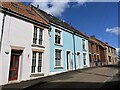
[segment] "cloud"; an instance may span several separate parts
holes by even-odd
[[[120,35],[120,27],[114,27],[112,28],[107,28],[106,31],[107,32],[118,35]]]
[[[69,4],[69,2],[76,2],[76,4],[71,6],[74,7],[81,7],[79,6],[84,5],[85,2],[102,2],[100,1],[105,2],[103,1],[107,2],[111,1],[110,2],[120,1],[118,0],[108,0],[110,1],[106,0],[20,0],[23,1],[28,1],[26,2],[31,1],[33,2],[31,3],[35,6],[39,5],[39,8],[50,14],[54,15],[55,16],[61,16],[64,11],[68,8],[70,7]]]
[[[69,7],[69,3],[68,5],[69,0],[66,0],[66,2],[56,2],[53,0],[40,0],[40,2],[36,2],[39,0],[33,0],[32,4],[35,6],[39,5],[39,8],[50,14],[54,15],[55,16],[61,16],[62,14],[66,9],[67,8]]]
[[[50,14],[52,14],[54,16],[61,16],[64,11],[68,8],[70,7],[69,4],[69,2],[74,2],[78,3],[76,4],[79,5],[79,6],[84,4],[84,2],[88,1],[86,0],[58,0],[60,1],[56,0],[33,0],[32,5],[36,6],[39,5],[39,8]]]

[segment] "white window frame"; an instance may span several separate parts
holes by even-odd
[[[55,48],[54,51],[54,68],[60,68],[58,67],[63,68],[63,49],[59,48]],[[61,66],[56,66],[55,63],[55,51],[56,49],[61,50]]]
[[[86,50],[86,40],[84,39],[82,39],[82,49],[85,50]],[[85,48],[83,48],[83,47],[83,42],[84,40]]]
[[[42,52],[32,51],[32,58],[33,56],[33,52],[36,52],[37,53],[36,56],[36,64],[35,71],[36,72],[32,73],[32,61],[33,57],[31,60],[31,74],[34,74],[43,73],[43,65],[44,57],[43,59],[44,55],[44,52]],[[42,63],[41,72],[38,72],[38,53],[43,53],[42,54]]]
[[[87,65],[87,54],[86,53],[83,53],[83,65],[86,66]],[[86,61],[85,62],[86,64],[84,64],[84,54],[85,54]]]
[[[57,45],[63,45],[63,31],[58,28],[54,28],[54,44]],[[55,38],[56,30],[60,31],[61,35],[61,39],[60,44],[55,43]]]
[[[36,26],[35,25],[34,28],[35,30],[35,26],[37,28],[37,37],[36,44],[32,42],[34,41],[31,42],[36,45],[40,45],[43,46],[44,36],[44,29]],[[39,35],[40,34],[39,29],[43,30],[42,31],[42,44],[39,44],[39,38],[40,40]],[[32,40],[34,38],[34,29],[33,31],[33,37]]]

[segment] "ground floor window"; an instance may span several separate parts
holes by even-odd
[[[85,66],[86,64],[86,53],[83,53],[83,62]]]
[[[109,62],[112,62],[111,57],[112,56],[108,56]]]
[[[41,52],[34,52],[33,50],[32,55],[32,60],[31,73],[43,72],[42,71],[42,64],[43,58],[42,57],[43,53]]]
[[[62,50],[58,49],[55,49],[55,65],[56,67],[61,66],[62,66],[62,61],[61,63],[62,57]]]

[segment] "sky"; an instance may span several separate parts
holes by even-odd
[[[118,2],[116,2],[120,0],[107,0],[107,2],[104,0],[102,0],[102,2],[100,2],[101,0],[74,0],[74,2],[71,0],[58,0],[60,1],[52,0],[30,0],[26,2],[24,2],[24,4],[29,5],[30,3],[35,6],[39,5],[39,8],[43,10],[48,13],[52,14],[53,16],[58,17],[58,18],[63,20],[68,23],[82,32],[84,32],[89,36],[95,35],[96,38],[104,42],[108,42],[108,44],[116,48],[118,48],[118,36],[120,36],[120,31],[118,33],[118,31],[120,28],[119,26],[118,28]],[[18,1],[23,1],[21,0],[20,0]],[[99,2],[95,2],[98,1],[100,1]]]

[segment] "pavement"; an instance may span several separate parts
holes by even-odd
[[[119,65],[111,65],[107,66],[99,67],[89,68],[73,71],[67,72],[60,74],[58,74],[54,75],[41,78],[29,81],[26,81],[14,84],[10,84],[2,86],[2,90],[11,89],[19,90],[21,89],[25,90],[29,90],[37,88],[53,88],[51,89],[56,88],[82,88],[86,89],[84,88],[100,89],[102,90],[104,88],[120,88],[119,86],[120,84],[120,69]]]

